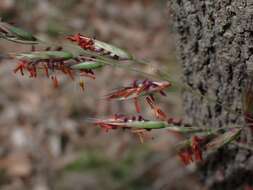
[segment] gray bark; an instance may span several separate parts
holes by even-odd
[[[178,58],[183,67],[183,82],[199,93],[215,100],[216,102],[207,101],[206,98],[194,95],[191,91],[186,90],[183,94],[184,108],[186,121],[199,126],[218,127],[228,125],[231,123],[243,124],[243,119],[242,114],[232,112],[225,109],[228,108],[237,112],[241,112],[242,108],[242,93],[247,76],[247,69],[253,65],[253,0],[171,0],[168,5],[172,15],[174,28],[177,35]],[[210,156],[204,164],[199,168],[201,180],[212,189],[240,189],[246,184],[252,184],[253,174],[253,158],[249,151],[239,149],[233,146],[229,146]]]

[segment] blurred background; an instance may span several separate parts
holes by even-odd
[[[0,189],[7,190],[21,190],[25,189],[40,190],[75,190],[126,189],[130,190],[183,189],[198,189],[195,178],[185,171],[172,149],[176,142],[176,138],[165,131],[150,131],[148,137],[142,145],[137,136],[127,131],[116,130],[111,132],[106,132],[85,122],[85,118],[110,116],[115,113],[134,114],[135,110],[132,102],[108,102],[100,99],[113,89],[130,83],[135,79],[145,79],[141,74],[124,69],[107,67],[100,71],[96,71],[97,80],[85,79],[85,92],[81,91],[77,81],[71,81],[64,77],[60,78],[60,86],[57,90],[52,87],[51,81],[41,77],[32,80],[13,73],[16,62],[4,58],[7,53],[30,51],[31,47],[0,40],[0,144]],[[180,67],[175,58],[175,45],[173,33],[169,25],[169,14],[165,0],[50,0],[0,0],[0,16],[2,20],[8,22],[32,32],[40,38],[56,43],[60,43],[66,35],[80,33],[115,45],[126,49],[140,59],[148,60],[157,67],[165,71],[175,80],[180,80]],[[180,89],[175,85],[168,92],[168,96],[159,98],[158,103],[169,115],[181,117]],[[144,118],[154,119],[149,108],[141,101]],[[152,67],[147,66],[139,68],[143,71],[152,74]]]

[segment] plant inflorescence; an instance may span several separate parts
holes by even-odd
[[[134,80],[127,86],[121,87],[106,95],[105,99],[111,101],[115,100],[122,101],[131,99],[134,103],[137,115],[129,116],[117,114],[107,118],[92,118],[87,120],[95,125],[99,126],[107,131],[117,129],[129,130],[139,136],[142,143],[145,133],[151,130],[164,130],[176,133],[187,138],[176,146],[179,157],[185,165],[190,164],[191,162],[203,160],[203,152],[212,152],[237,139],[242,129],[242,126],[232,126],[220,128],[211,128],[196,126],[192,126],[185,124],[181,118],[176,118],[169,116],[169,114],[162,110],[155,100],[155,94],[166,96],[165,91],[173,85],[173,82],[164,75],[158,80],[152,80],[149,78],[142,80]],[[0,22],[0,38],[14,42],[30,45],[32,48],[30,52],[15,54],[10,55],[17,60],[17,64],[14,69],[14,73],[19,73],[22,75],[27,75],[31,78],[35,78],[39,75],[45,76],[51,80],[55,89],[60,85],[57,76],[61,74],[65,75],[74,81],[76,76],[85,77],[96,80],[95,70],[109,65],[121,67],[123,62],[128,61],[138,64],[143,62],[135,59],[133,55],[122,49],[107,43],[79,34],[64,37],[70,44],[60,46],[56,46],[46,42],[41,41],[30,33],[4,22]],[[141,109],[139,101],[142,97],[144,99],[154,115],[155,119],[145,119],[141,114]],[[252,110],[251,106],[252,102],[252,92],[247,92],[246,100],[247,106],[245,116],[246,120],[251,127],[252,120],[251,118]],[[47,44],[48,46],[41,50],[36,50],[36,45]],[[81,89],[84,90],[84,81],[82,78],[79,83]],[[72,48],[65,48],[70,45]],[[145,76],[149,76],[145,72]]]

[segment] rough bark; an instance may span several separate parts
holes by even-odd
[[[253,0],[171,0],[169,3],[169,8],[172,14],[174,27],[177,34],[177,43],[179,60],[183,67],[183,79],[184,83],[190,86],[196,91],[215,100],[216,102],[207,101],[206,98],[194,95],[191,91],[185,91],[183,95],[185,117],[187,121],[198,126],[219,127],[232,123],[243,124],[243,118],[241,114],[236,114],[227,110],[226,107],[239,113],[242,109],[242,93],[245,82],[247,78],[247,70],[253,63]],[[233,146],[229,146],[211,156],[208,160],[200,169],[201,178],[206,185],[213,189],[240,189],[246,184],[252,184],[253,174],[253,158],[249,151],[239,149]],[[223,103],[223,107],[218,103]]]

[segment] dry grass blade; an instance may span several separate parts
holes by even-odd
[[[237,138],[240,133],[242,129],[240,128],[234,128],[236,129],[232,129],[228,131],[223,134],[218,136],[209,142],[205,147],[206,148],[208,152],[212,152],[220,148],[229,143]]]

